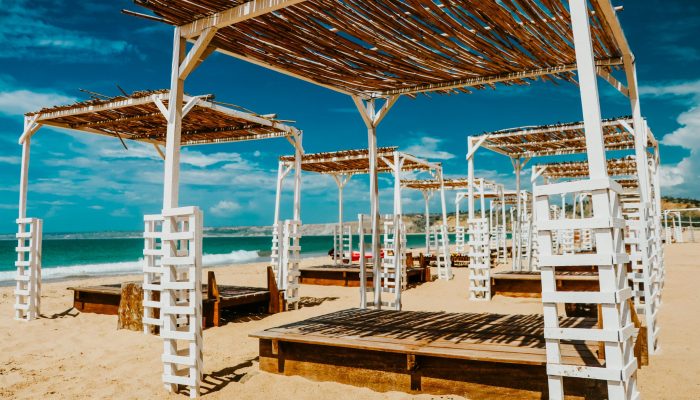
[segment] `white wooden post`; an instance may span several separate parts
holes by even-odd
[[[447,217],[445,193],[443,171],[441,166],[436,172],[440,186],[440,193],[442,222],[440,226],[440,248],[436,249],[438,272],[438,277],[441,279],[449,280],[453,278],[449,248],[449,239],[447,225]],[[441,256],[438,252],[442,252]]]
[[[515,251],[513,257],[513,269],[517,271],[522,270],[522,228],[521,223],[522,219],[521,192],[521,159],[517,158],[512,160],[515,176],[516,174],[516,191],[517,195],[516,212],[516,217],[514,229],[514,234],[512,239],[515,244]]]
[[[381,308],[381,286],[379,270],[381,262],[380,247],[380,217],[377,162],[377,153],[376,128],[391,108],[398,98],[398,96],[394,96],[387,98],[380,110],[375,110],[375,99],[364,100],[358,96],[353,96],[354,101],[367,128],[368,142],[369,171],[370,183],[370,217],[372,221],[372,251],[374,275],[374,302],[372,303],[377,309]]]
[[[202,212],[196,207],[167,208],[163,212],[164,224],[168,230],[163,232],[161,237],[163,249],[161,283],[161,300],[160,309],[162,324],[160,335],[163,340],[164,349],[162,359],[164,368],[163,381],[167,389],[175,392],[179,385],[188,386],[190,397],[198,397],[202,375],[202,295],[201,291],[202,245]]]
[[[431,192],[430,190],[421,190],[424,199],[425,209],[424,213],[425,221],[425,248],[426,254],[430,254],[430,222],[429,220],[430,216],[429,203]]]
[[[583,114],[590,179],[586,181],[567,182],[537,187],[538,221],[538,233],[547,360],[547,370],[550,399],[564,399],[563,377],[572,377],[605,380],[608,388],[608,398],[618,400],[637,397],[636,376],[637,364],[633,354],[632,334],[635,330],[631,320],[628,300],[632,294],[627,282],[624,264],[629,258],[624,252],[623,233],[625,224],[621,217],[618,197],[623,189],[608,177],[595,68],[589,22],[589,12],[586,0],[569,0]],[[593,219],[550,221],[548,211],[549,197],[583,189],[591,190]],[[555,267],[562,265],[598,266],[600,292],[579,293],[556,291]],[[573,255],[552,255],[551,234],[561,229],[572,228],[593,228],[596,239],[596,255],[577,254]],[[605,342],[605,367],[567,365],[562,359],[559,346],[560,340],[584,340]],[[560,328],[557,305],[567,303],[600,303],[602,329]]]
[[[20,178],[18,216],[16,220],[18,227],[16,236],[17,244],[15,249],[17,256],[15,263],[16,271],[14,296],[15,294],[14,315],[15,320],[29,321],[40,316],[42,251],[43,219],[27,218],[27,201],[31,138],[34,133],[42,126],[36,122],[38,115],[24,118],[24,129],[19,141],[22,146],[22,152]]]
[[[403,237],[402,232],[402,212],[401,189],[401,173],[404,160],[398,151],[395,150],[393,160],[394,189],[394,217],[395,223],[394,227],[395,231],[394,236],[395,246],[395,250],[400,249],[401,253],[394,253],[394,268],[397,274],[401,275],[400,285],[397,287],[398,309],[400,309],[400,292],[406,288],[407,284],[407,272],[405,262],[405,257],[404,248],[400,243]]]
[[[502,237],[502,242],[501,247],[502,251],[501,262],[506,264],[507,260],[507,235],[506,216],[505,191],[505,186],[501,184],[500,189],[500,195],[501,215]]]
[[[161,303],[160,299],[162,288],[161,286],[163,269],[161,263],[162,257],[165,250],[162,245],[162,232],[163,218],[162,214],[144,216],[144,232],[143,269],[144,279],[142,287],[143,289],[143,317],[142,319],[144,334],[153,334],[157,333],[155,327],[162,327],[162,314],[160,314]],[[153,300],[156,296],[160,300]]]
[[[164,188],[163,209],[176,208],[178,203],[179,187],[180,152],[182,114],[182,105],[184,90],[184,77],[180,79],[180,64],[185,59],[186,53],[186,40],[180,36],[180,28],[176,27],[174,31],[173,54],[172,60],[170,89],[168,101],[168,114],[167,118],[165,162],[164,179]]]
[[[365,252],[364,223],[365,219],[363,214],[358,214],[359,257],[359,263],[360,271],[359,275],[360,279],[360,309],[366,309],[368,305],[367,295],[368,291],[367,284],[367,274]]]
[[[271,259],[270,261],[276,275],[278,289],[281,288],[280,263],[281,224],[280,219],[281,194],[283,186],[283,181],[287,170],[283,161],[279,161],[278,166],[278,171],[276,183],[276,189],[274,215],[273,219],[272,230]]]

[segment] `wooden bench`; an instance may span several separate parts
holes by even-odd
[[[287,375],[298,375],[318,381],[332,381],[364,387],[379,391],[421,392],[437,395],[460,395],[469,398],[502,398],[539,399],[547,397],[546,357],[542,315],[510,315],[349,309],[266,330],[250,335],[259,339],[260,370]],[[566,343],[561,345],[563,357],[568,364],[599,366],[603,364],[598,343]],[[604,382],[566,378],[565,384],[566,393],[574,398],[604,398],[606,389]],[[593,327],[597,322],[594,318],[562,318],[561,327]]]
[[[496,272],[491,275],[491,280],[492,296],[499,295],[509,297],[536,298],[540,298],[542,292],[540,272],[534,271],[509,271],[505,272]],[[556,274],[556,283],[558,291],[599,291],[599,286],[597,272],[586,270],[587,271],[558,270]]]
[[[220,325],[221,312],[225,309],[251,309],[272,314],[284,311],[285,307],[284,292],[278,291],[272,268],[267,267],[267,288],[249,287],[225,285],[217,285],[214,271],[208,271],[208,283],[202,287],[203,309],[204,322],[206,327]],[[119,304],[121,300],[121,284],[72,287],[67,288],[74,292],[73,307],[82,312],[110,315],[117,315]]]
[[[322,265],[318,266],[306,267],[300,268],[300,272],[299,283],[304,284],[332,286],[360,287],[360,267],[357,265]],[[429,268],[420,264],[416,265],[415,259],[412,257],[411,253],[407,253],[406,261],[407,267],[407,278],[409,284],[419,284],[430,280],[430,272]],[[366,267],[367,285],[371,288],[373,283],[372,279],[373,275],[371,267]]]

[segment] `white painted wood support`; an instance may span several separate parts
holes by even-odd
[[[278,288],[279,290],[283,290],[283,277],[280,271],[283,269],[281,265],[281,244],[283,236],[283,223],[280,219],[281,196],[283,188],[283,184],[284,180],[294,167],[294,164],[288,164],[282,161],[280,161],[278,165],[278,171],[276,185],[276,191],[274,215],[273,219],[272,230],[271,257],[270,261],[274,271]]]
[[[24,127],[23,132],[19,139],[18,143],[22,145],[26,142],[28,142],[35,133],[41,128],[42,124],[36,122],[41,114],[36,114],[32,116],[25,116],[24,121]]]
[[[513,270],[518,271],[522,271],[522,259],[523,255],[522,248],[523,243],[522,234],[522,223],[523,219],[522,208],[520,197],[521,193],[521,180],[522,160],[518,158],[511,160],[513,165],[514,173],[516,177],[516,192],[518,195],[518,200],[516,204],[516,214],[515,227],[514,231],[515,235],[512,239],[515,245],[515,252],[513,256]]]
[[[489,240],[488,219],[483,218],[473,218],[468,221],[469,250],[468,254],[470,258],[469,265],[469,296],[470,300],[490,300],[491,296],[490,279],[490,258],[491,254],[488,245]]]
[[[198,36],[208,29],[213,28],[222,28],[236,24],[255,17],[270,13],[289,6],[303,2],[304,0],[251,0],[236,6],[206,16],[184,25],[181,27],[183,37],[189,38]]]
[[[164,186],[163,209],[169,209],[178,207],[179,189],[180,157],[180,150],[182,119],[182,104],[184,92],[184,79],[180,78],[180,65],[184,59],[186,50],[185,41],[180,34],[180,28],[176,27],[174,31],[173,52],[171,70],[171,75],[170,90],[168,100],[168,110],[166,136],[166,154],[164,170]]]
[[[358,225],[359,247],[360,285],[360,308],[365,309],[368,307],[375,307],[374,300],[374,289],[367,286],[367,281],[369,277],[374,277],[373,272],[368,271],[365,254],[366,254],[366,245],[365,241],[366,225],[368,220],[368,216],[362,214],[358,214]]]
[[[460,207],[460,203],[468,194],[460,192],[456,193],[455,202],[456,215],[455,228],[455,234],[456,238],[455,247],[456,252],[460,254],[465,254],[466,252],[465,248],[466,244],[466,227],[461,225]]]
[[[15,300],[13,307],[15,320],[29,321],[37,318],[40,314],[41,286],[42,246],[43,230],[43,220],[35,218],[27,218],[28,179],[30,158],[31,136],[40,127],[35,122],[36,116],[31,117],[25,117],[24,132],[20,141],[22,145],[22,151],[19,192],[18,217],[16,221],[18,228],[16,236],[17,244],[15,250],[17,254],[15,265],[16,269],[14,294]]]
[[[651,225],[647,207],[634,198],[633,202],[625,204],[628,213],[623,213],[626,218],[628,229],[625,241],[629,247],[631,270],[627,275],[632,287],[632,294],[636,311],[644,321],[647,328],[647,346],[649,354],[656,354],[660,350],[658,344],[659,326],[657,320],[657,312],[659,308],[659,281],[654,268],[656,256],[650,252],[653,239],[646,235]]]
[[[41,276],[43,221],[39,219],[22,217],[17,219],[18,231],[16,235],[17,243],[16,251],[17,257],[15,264],[16,269],[14,294],[15,300],[13,307],[15,320],[24,321],[30,321],[39,317],[41,305]]]
[[[451,269],[450,248],[447,223],[447,214],[445,194],[443,171],[441,166],[435,170],[440,184],[440,194],[442,223],[440,224],[439,239],[440,243],[439,252],[442,254],[438,254],[437,258],[438,278],[445,280],[450,280],[454,277]]]
[[[333,174],[332,176],[338,188],[338,223],[337,228],[334,228],[334,252],[333,257],[334,265],[338,265],[340,263],[347,264],[351,264],[352,240],[352,233],[349,229],[345,229],[343,221],[343,192],[344,188],[352,176],[351,174]],[[345,249],[347,244],[348,248],[347,253]]]
[[[426,254],[430,254],[431,250],[430,235],[430,209],[429,205],[430,199],[432,195],[432,190],[421,190],[424,200],[424,204],[425,208],[424,215],[425,223],[424,227],[425,241],[425,250]]]
[[[365,100],[357,96],[352,96],[353,100],[367,128],[368,142],[369,169],[370,187],[370,212],[372,243],[371,247],[374,283],[375,290],[373,303],[377,309],[380,309],[382,304],[381,295],[381,286],[379,269],[381,264],[380,247],[380,218],[378,180],[377,159],[377,144],[376,129],[378,125],[398,99],[399,96],[392,96],[386,99],[384,105],[378,110],[376,110],[375,99]]]
[[[621,217],[619,198],[622,188],[608,178],[595,66],[591,39],[588,3],[584,0],[569,0],[583,114],[590,180],[576,182],[577,189],[571,190],[571,184],[554,184],[537,187],[536,195],[538,235],[540,256],[541,268],[548,382],[550,399],[564,399],[563,380],[564,376],[606,380],[609,398],[613,400],[637,398],[636,371],[637,367],[633,352],[632,336],[623,334],[632,323],[627,298],[615,296],[613,304],[600,301],[602,330],[619,333],[604,340],[606,362],[604,367],[574,366],[566,365],[561,356],[560,340],[567,339],[556,333],[559,328],[558,304],[563,303],[554,299],[548,300],[546,293],[557,292],[555,274],[557,265],[575,265],[579,262],[591,261],[580,255],[552,255],[552,236],[556,231],[545,229],[549,217],[549,197],[581,190],[591,190],[593,217],[611,221]],[[628,289],[624,263],[627,257],[624,253],[623,230],[610,223],[608,228],[595,228],[596,254],[601,255],[601,261],[595,263],[598,268],[600,293],[616,293]],[[601,336],[588,329],[576,329],[578,340],[595,340]],[[607,187],[601,187],[598,181],[609,180]],[[609,265],[602,261],[603,256],[612,261]]]
[[[157,332],[152,327],[161,327],[162,323],[160,311],[161,300],[155,300],[156,298],[160,299],[161,293],[161,286],[163,270],[161,264],[164,250],[162,246],[162,240],[163,218],[162,214],[144,215],[144,232],[143,236],[144,240],[143,259],[143,328],[145,334],[154,334]]]
[[[281,269],[280,274],[282,281],[282,288],[285,292],[285,298],[289,308],[298,309],[300,297],[299,292],[299,266],[301,259],[300,254],[301,248],[300,244],[301,234],[301,222],[296,220],[285,220],[283,226],[283,236],[281,250]]]
[[[382,294],[381,306],[400,311],[402,306],[401,301],[402,288],[407,280],[404,252],[405,245],[402,233],[403,225],[399,214],[387,215],[383,217],[383,242],[381,264],[381,269],[379,273],[380,283],[379,289]]]
[[[202,353],[203,349],[202,330],[202,234],[203,220],[202,213],[197,207],[163,208],[162,216],[164,220],[162,233],[160,238],[162,243],[160,312],[162,323],[160,335],[163,340],[163,352],[162,359],[164,370],[162,379],[167,390],[175,393],[180,386],[187,386],[191,398],[198,398],[202,377]]]

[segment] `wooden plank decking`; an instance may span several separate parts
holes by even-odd
[[[546,359],[542,315],[511,315],[371,310],[349,309],[270,329],[250,335],[260,340],[260,368],[265,371],[290,375],[300,375],[317,380],[328,380],[368,387],[380,391],[399,390],[411,392],[420,391],[436,394],[454,394],[477,398],[540,398],[546,390]],[[562,353],[565,361],[572,364],[600,366],[597,343],[567,343],[562,345]],[[578,396],[599,395],[600,385],[583,380],[567,381],[567,389]],[[584,318],[562,318],[562,327],[592,327],[597,320]]]

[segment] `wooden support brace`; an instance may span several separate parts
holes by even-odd
[[[179,78],[184,81],[190,73],[200,64],[203,59],[211,41],[218,29],[215,27],[208,27],[203,30],[194,44],[192,48],[188,53],[184,60],[180,63],[179,70]]]

